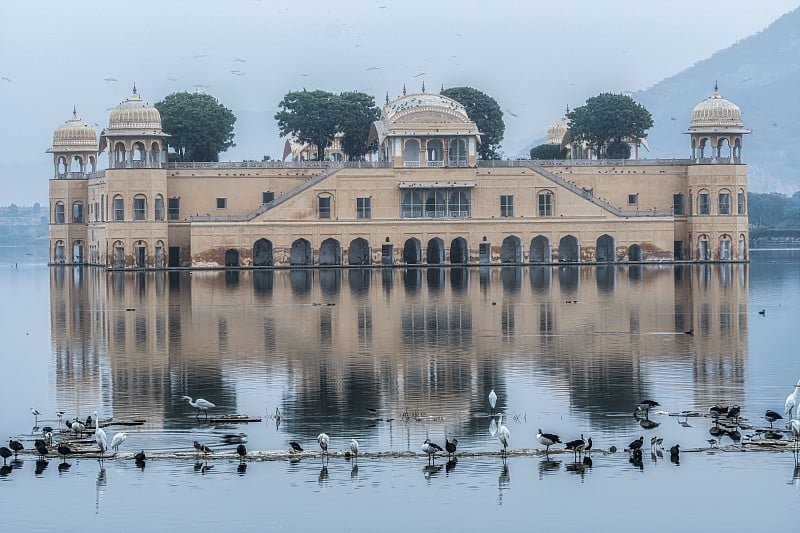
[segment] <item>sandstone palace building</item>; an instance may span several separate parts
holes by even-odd
[[[716,91],[692,110],[688,131],[687,159],[596,160],[571,143],[565,122],[551,126],[547,140],[570,148],[571,158],[564,160],[478,161],[476,152],[482,136],[460,103],[435,93],[407,94],[386,103],[371,132],[379,148],[370,161],[346,162],[335,156],[329,161],[289,161],[194,163],[170,163],[159,112],[136,92],[110,112],[108,125],[99,136],[75,114],[54,132],[51,152],[55,169],[50,185],[50,261],[54,264],[87,264],[112,269],[129,269],[363,265],[532,264],[691,261],[744,261],[748,260],[747,177],[740,151],[745,130],[739,109]],[[104,151],[108,168],[97,170]]]

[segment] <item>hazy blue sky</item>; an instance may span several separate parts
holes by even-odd
[[[221,156],[222,160],[260,159],[265,153],[280,158],[283,146],[273,116],[284,93],[303,88],[333,91],[358,90],[372,94],[381,105],[387,91],[392,98],[400,95],[404,82],[410,92],[418,91],[424,79],[427,90],[470,84],[496,98],[505,112],[506,130],[503,151],[513,156],[560,118],[567,104],[574,108],[601,91],[632,91],[643,89],[756,32],[800,4],[800,0],[730,0],[723,2],[616,0],[533,1],[497,0],[492,2],[392,0],[368,2],[224,0],[110,2],[37,0],[26,2],[4,2],[0,10],[0,175],[0,204],[45,202],[53,166],[47,153],[54,129],[69,118],[74,104],[80,117],[99,130],[107,124],[109,110],[129,96],[134,80],[143,98],[151,104],[178,90],[202,90],[213,95],[242,118],[236,147]]]

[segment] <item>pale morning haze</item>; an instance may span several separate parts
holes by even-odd
[[[505,156],[514,157],[563,115],[565,106],[575,107],[600,92],[640,91],[762,29],[800,4],[798,0],[699,2],[685,0],[654,3],[640,0],[545,2],[382,1],[353,3],[320,1],[280,2],[246,0],[175,2],[143,0],[132,4],[91,1],[4,3],[0,10],[0,102],[3,126],[0,130],[0,204],[46,203],[52,166],[48,153],[53,130],[70,117],[75,106],[79,117],[100,131],[107,123],[109,110],[130,95],[134,82],[143,99],[153,104],[176,91],[204,91],[216,97],[237,115],[235,147],[220,156],[221,161],[281,157],[283,145],[273,117],[284,94],[304,88],[338,92],[355,89],[375,96],[377,104],[401,94],[404,84],[410,92],[457,86],[470,85],[496,98],[505,114],[506,132],[502,147]]]

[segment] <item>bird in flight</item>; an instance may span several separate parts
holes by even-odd
[[[10,83],[13,81],[8,77],[4,76],[0,78],[1,79]]]
[[[369,67],[365,70],[370,71],[374,70],[378,70],[381,68],[379,67]]]
[[[425,72],[420,72],[422,73],[419,73],[413,76],[415,78],[422,76],[426,74]]]
[[[198,55],[194,55],[193,58],[194,59],[204,58],[207,57],[207,54],[196,54]]]
[[[510,110],[506,109],[506,112],[510,115],[516,118],[519,118],[518,115]]]
[[[235,58],[234,61],[242,63],[246,63],[247,62],[246,59],[240,58]]]
[[[111,77],[104,78],[104,81],[109,82],[117,82],[118,80],[116,78],[112,77]]]

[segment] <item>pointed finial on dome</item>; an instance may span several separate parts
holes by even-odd
[[[714,92],[713,97],[718,98],[720,97],[720,95],[718,91],[718,84],[716,80],[715,81]]]
[[[135,82],[133,84],[133,94],[137,94],[137,90]]]
[[[73,118],[77,118],[76,106],[74,104],[73,109]]]
[[[566,106],[565,116],[569,114],[570,112],[569,105]]]
[[[385,103],[388,104],[389,102],[389,98],[388,89],[386,92],[385,99]]]
[[[442,82],[440,90],[440,94],[444,92],[445,88],[444,90],[444,87]]]
[[[425,93],[426,92],[425,85],[425,83],[423,79],[422,86],[422,93]]]
[[[403,87],[403,94],[405,97],[406,93],[406,87],[404,82]]]

